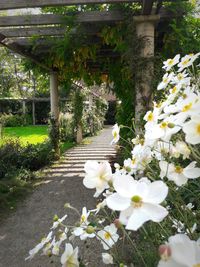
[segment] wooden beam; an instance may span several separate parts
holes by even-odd
[[[25,8],[45,7],[50,6],[68,6],[72,5],[99,4],[106,4],[104,3],[110,4],[117,3],[140,2],[140,0],[27,0],[1,0],[0,5],[0,10],[12,9]]]
[[[63,38],[61,35],[60,37],[52,36],[53,37],[45,38],[39,38],[35,39],[29,38],[8,38],[4,39],[4,43],[8,45],[13,44],[13,43],[18,44],[22,47],[25,47],[26,49],[27,50],[39,48],[44,49],[48,49],[57,41],[63,39]],[[94,36],[88,36],[86,40],[83,40],[82,44],[97,44],[101,43],[102,39],[98,36]]]
[[[0,28],[0,33],[2,33],[7,38],[11,38],[15,37],[16,38],[20,37],[24,37],[43,36],[57,36],[64,35],[66,31],[67,30],[63,27],[58,27],[54,26],[56,27],[41,27],[23,28]]]
[[[48,25],[63,24],[67,25],[67,18],[70,15],[62,16],[64,15],[48,14],[44,14],[40,15],[31,15],[9,16],[1,16],[0,19],[0,27],[24,26],[43,25]],[[78,23],[99,22],[107,22],[118,21],[122,21],[124,17],[122,13],[121,12],[116,10],[117,11],[95,11],[81,12],[77,14],[75,14],[75,19]],[[72,17],[71,13],[70,17]]]
[[[154,0],[143,0],[142,9],[142,15],[150,15],[151,14]]]
[[[12,38],[29,37],[38,36],[36,37],[53,36],[61,36],[65,35],[66,32],[67,34],[67,27],[63,26],[57,26],[55,25],[54,27],[50,26],[42,27],[28,27],[8,28],[0,28],[0,34],[2,34],[7,38]],[[68,34],[72,35],[76,35],[80,33],[88,35],[95,35],[99,33],[101,31],[102,27],[99,25],[88,25],[84,24],[80,27],[82,28],[76,27],[71,29],[68,33]]]
[[[1,42],[7,37],[1,33],[0,34],[0,42]]]

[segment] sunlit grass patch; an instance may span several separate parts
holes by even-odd
[[[43,143],[48,137],[48,126],[21,126],[19,127],[5,127],[3,131],[3,137],[6,138],[13,138],[11,137],[19,138],[21,143],[24,145],[29,144],[34,144]]]

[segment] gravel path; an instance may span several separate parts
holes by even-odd
[[[28,251],[34,247],[49,230],[52,224],[52,219],[56,213],[61,218],[65,212],[63,208],[65,203],[69,203],[80,211],[84,205],[89,209],[94,208],[96,204],[93,197],[94,191],[88,190],[82,185],[82,181],[84,174],[83,168],[84,164],[88,159],[101,161],[106,160],[112,161],[115,158],[116,152],[113,146],[109,146],[112,138],[111,133],[111,128],[109,127],[103,130],[99,136],[92,138],[91,144],[78,146],[67,151],[63,158],[48,169],[45,170],[45,179],[44,184],[40,186],[22,203],[18,209],[0,224],[0,267],[56,267],[61,265],[55,262],[51,263],[51,258],[43,257],[38,256],[31,261],[24,261],[24,258],[28,256]],[[88,267],[102,267],[101,256],[98,252],[101,248],[100,242],[93,242],[92,247],[93,256],[86,251],[82,251],[87,257],[89,262]],[[71,223],[76,220],[76,215],[70,211],[68,212],[68,222]]]

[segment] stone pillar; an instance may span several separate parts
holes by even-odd
[[[35,100],[33,100],[32,103],[32,122],[34,126],[36,124],[35,111]]]
[[[26,113],[26,101],[24,99],[22,102],[22,110],[24,116]]]
[[[50,95],[51,113],[51,140],[54,147],[55,153],[55,154],[58,158],[60,156],[59,139],[59,103],[58,84],[58,79],[57,72],[53,71],[50,74]]]
[[[81,143],[83,139],[82,126],[79,124],[77,127],[76,139],[76,143],[79,144]]]
[[[139,50],[141,62],[139,59],[140,65],[136,71],[136,85],[135,114],[136,129],[141,123],[144,115],[151,105],[152,87],[152,82],[154,69],[154,65],[153,61],[154,57],[154,42],[155,24],[160,19],[159,15],[148,15],[144,16],[139,16],[133,17],[136,25],[136,32],[139,42],[141,42],[140,47],[140,52]]]

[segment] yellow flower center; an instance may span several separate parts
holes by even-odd
[[[136,195],[131,198],[132,204],[134,208],[138,208],[142,206],[142,198],[140,196]]]
[[[181,174],[183,172],[183,168],[180,166],[176,166],[175,168],[175,172],[179,174]]]
[[[169,59],[168,62],[169,65],[171,65],[175,62],[174,61],[173,59]]]
[[[189,60],[190,59],[187,59],[183,61],[182,64],[183,66],[184,64],[184,66],[188,64]]]
[[[188,97],[187,94],[182,94],[183,99],[186,99]]]
[[[148,121],[153,121],[153,119],[154,117],[152,112],[150,112],[147,118]]]
[[[131,164],[135,164],[136,160],[135,158],[132,158],[131,162],[133,163]]]
[[[160,128],[164,129],[167,128],[168,124],[167,122],[163,122],[160,124]]]
[[[168,78],[164,78],[163,81],[164,83],[168,83]]]
[[[99,177],[100,180],[105,181],[106,181],[106,175],[105,174],[101,174]]]
[[[192,103],[188,103],[190,104],[185,105],[182,110],[182,112],[186,112],[192,108]]]
[[[113,134],[114,138],[115,139],[116,139],[118,135],[116,131],[115,130]]]
[[[108,232],[107,231],[104,235],[105,239],[108,240],[111,238],[111,234]]]
[[[86,217],[87,216],[83,215],[81,217],[81,223],[85,222],[86,221]]]
[[[183,76],[180,72],[177,76],[178,80],[182,80],[183,78]]]
[[[144,140],[145,141],[142,137],[139,141],[139,145],[140,143],[143,147],[144,144]]]
[[[173,95],[177,90],[177,87],[175,85],[172,90]]]
[[[200,136],[200,124],[198,124],[196,128],[198,136],[199,134]]]

